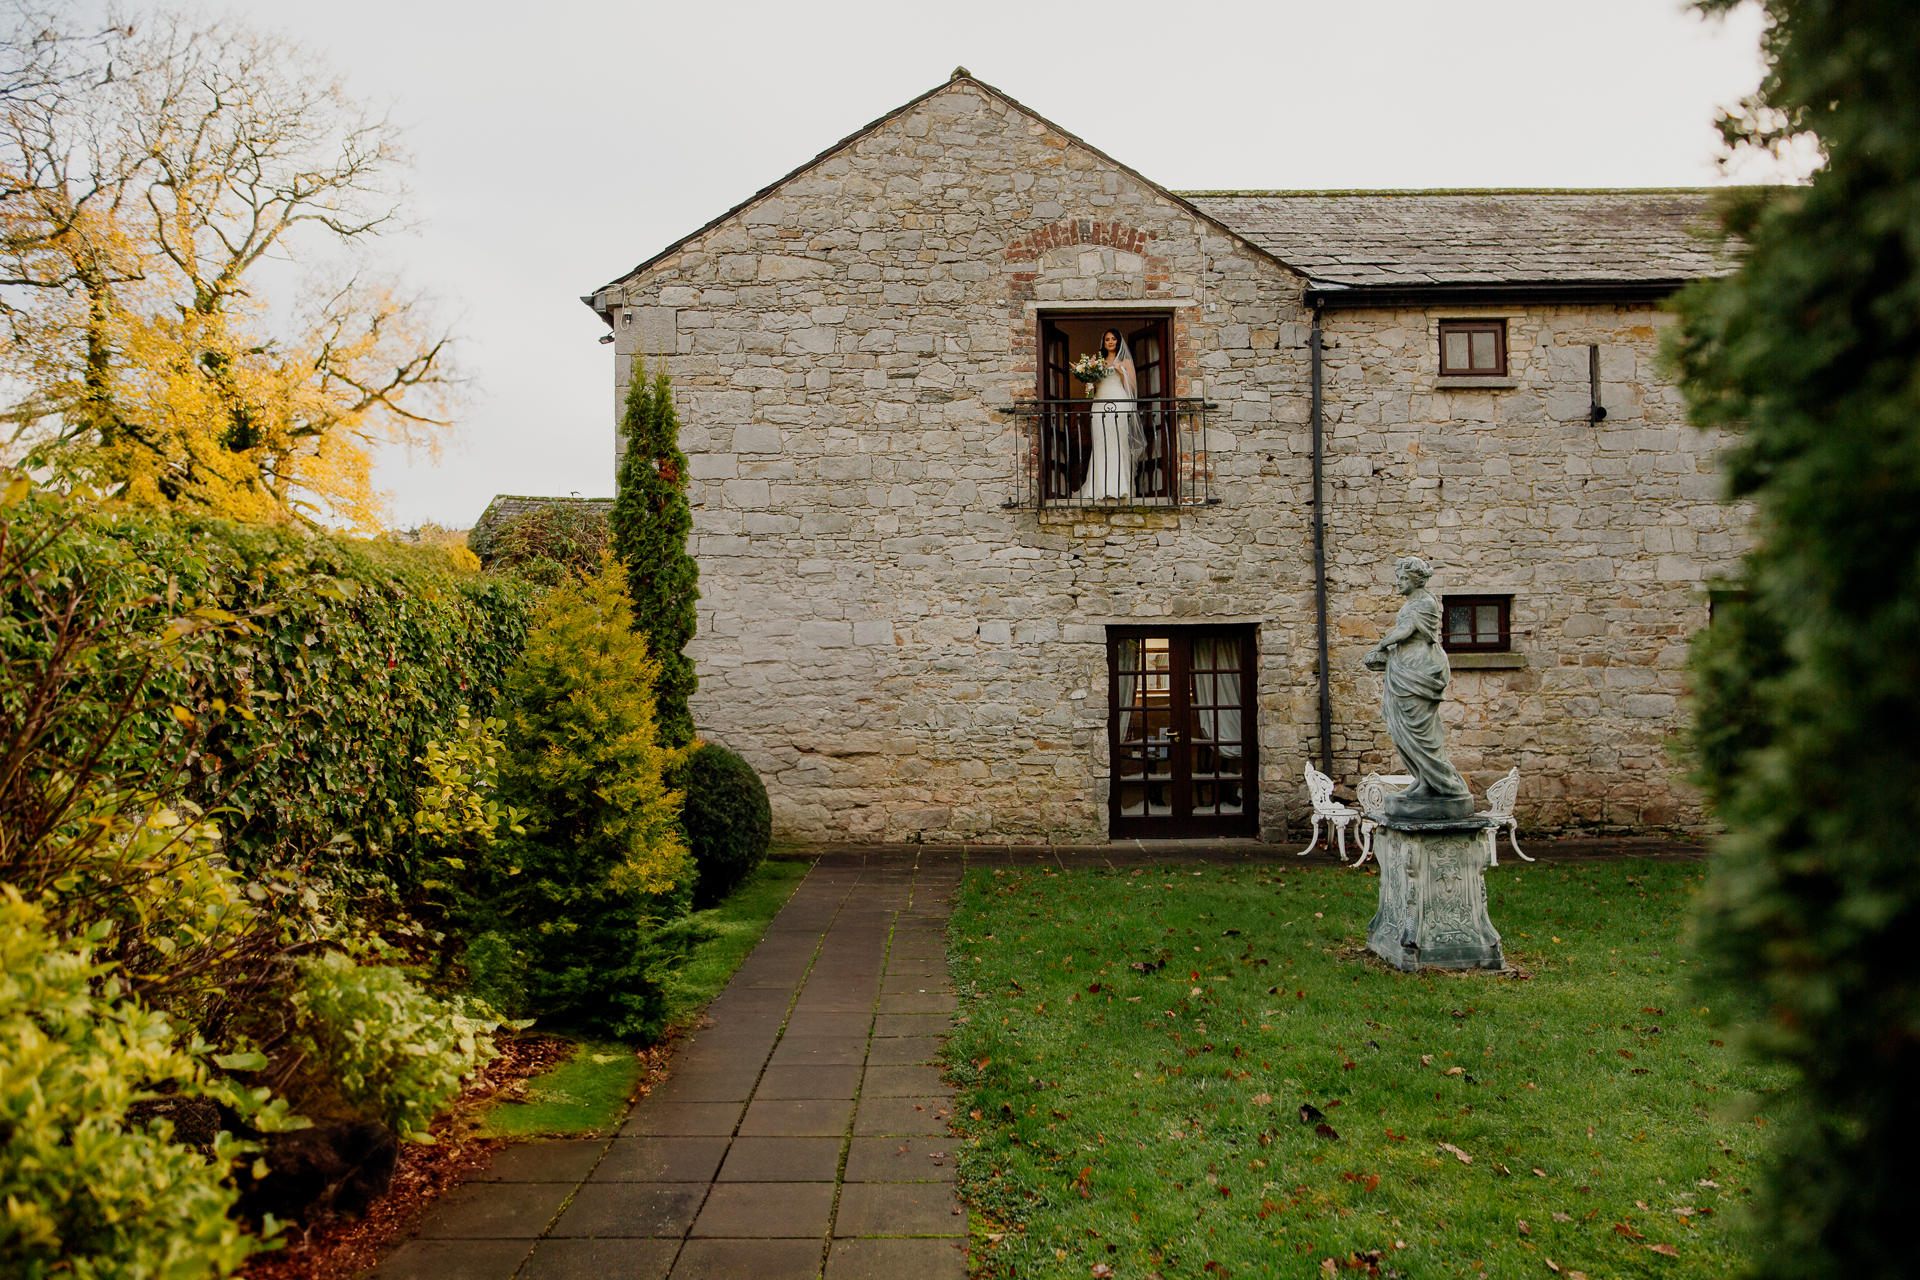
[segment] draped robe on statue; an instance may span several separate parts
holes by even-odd
[[[1450,663],[1440,643],[1441,609],[1438,601],[1423,588],[1410,595],[1396,616],[1395,629],[1408,628],[1414,635],[1390,648],[1385,669],[1382,709],[1391,739],[1405,765],[1418,781],[1401,795],[1406,801],[1470,799],[1471,793],[1447,757],[1439,706],[1451,679]]]

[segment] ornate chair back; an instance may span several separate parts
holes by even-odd
[[[1323,813],[1343,808],[1334,801],[1332,796],[1333,782],[1331,778],[1314,768],[1310,763],[1305,768],[1305,777],[1314,809],[1318,812]]]
[[[1519,770],[1516,765],[1506,776],[1488,787],[1487,796],[1490,815],[1504,819],[1512,817],[1519,783]]]
[[[1387,784],[1376,771],[1365,776],[1356,789],[1358,807],[1363,814],[1381,811],[1388,793]]]

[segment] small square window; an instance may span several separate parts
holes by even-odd
[[[1507,373],[1505,320],[1488,321],[1440,321],[1441,377],[1504,377]]]
[[[1511,648],[1510,614],[1512,597],[1504,595],[1448,595],[1443,598],[1443,648],[1449,652],[1509,652]]]

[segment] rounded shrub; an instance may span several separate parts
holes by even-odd
[[[771,839],[771,809],[766,788],[755,770],[739,755],[715,743],[698,744],[672,778],[672,786],[685,792],[682,821],[697,870],[694,904],[697,909],[712,907],[728,894],[764,861]]]

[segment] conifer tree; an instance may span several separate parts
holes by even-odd
[[[657,947],[659,929],[684,912],[694,877],[677,821],[682,797],[667,787],[663,774],[676,760],[655,735],[652,692],[658,669],[633,626],[622,566],[608,554],[597,576],[563,581],[542,603],[522,657],[505,681],[505,751],[499,773],[501,795],[525,811],[526,837],[509,848],[515,867],[476,894],[470,906],[477,932],[491,928],[510,938],[524,955],[526,994],[533,1009],[586,1028],[628,1037],[657,1034],[665,1010],[661,982],[668,959]]]
[[[679,425],[664,361],[649,380],[642,358],[634,356],[622,428],[627,446],[619,471],[617,493],[611,519],[614,552],[625,564],[635,629],[646,636],[650,652],[659,666],[655,718],[663,744],[677,748],[692,742],[695,730],[687,702],[698,685],[692,662],[684,651],[697,628],[698,566],[685,545],[693,522],[687,495],[687,460],[678,443]]]
[[[1737,272],[1683,294],[1677,358],[1694,422],[1738,434],[1726,463],[1731,497],[1755,504],[1758,545],[1745,562],[1745,600],[1719,610],[1695,656],[1698,777],[1729,831],[1719,845],[1700,920],[1704,952],[1724,987],[1716,1004],[1749,1011],[1748,1040],[1762,1057],[1789,1067],[1793,1087],[1770,1107],[1773,1142],[1751,1275],[1775,1278],[1920,1276],[1920,1234],[1912,1229],[1914,1143],[1920,1127],[1920,779],[1920,139],[1920,40],[1906,0],[1765,0],[1767,73],[1758,95],[1721,126],[1730,139],[1777,147],[1808,131],[1817,137],[1825,162],[1808,185],[1749,192],[1728,204],[1724,224],[1744,245]],[[1734,0],[1706,0],[1706,11],[1734,8]]]

